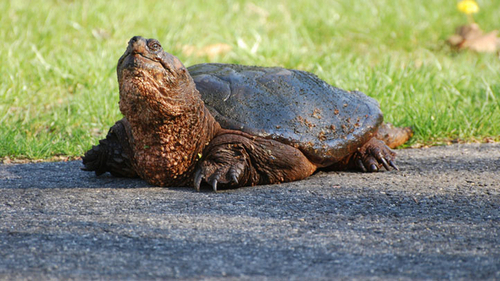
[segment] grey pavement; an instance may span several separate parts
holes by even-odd
[[[0,165],[0,279],[11,280],[97,279],[102,280],[152,280],[156,279],[209,280],[327,280],[335,279],[382,280],[448,279],[457,280],[500,279],[500,144],[458,144],[452,146],[399,150],[398,164],[402,170],[369,174],[350,172],[320,172],[305,180],[286,184],[242,188],[214,193],[208,188],[196,193],[192,188],[157,188],[137,179],[121,179],[106,175],[96,177],[91,173],[80,171],[81,163],[77,161],[69,162]]]

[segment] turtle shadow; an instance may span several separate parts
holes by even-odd
[[[19,164],[4,164],[0,165],[0,188],[37,188],[41,189],[60,188],[64,189],[81,188],[151,188],[152,186],[138,178],[121,178],[112,176],[108,173],[97,177],[93,172],[88,172],[80,170],[82,166],[81,161],[70,161],[68,162],[50,162]]]
[[[372,179],[374,183],[387,177],[406,177],[432,175],[443,173],[452,173],[477,175],[496,173],[500,172],[500,144],[481,144],[479,145],[455,145],[444,147],[433,147],[426,149],[410,149],[396,150],[399,156],[397,161],[400,171],[387,171],[383,170],[378,173],[362,173],[354,171],[320,171],[312,176],[322,175]],[[114,177],[108,173],[98,176],[91,172],[81,171],[82,165],[80,161],[70,161],[68,162],[51,162],[20,164],[0,164],[0,188],[138,188],[152,188],[155,187],[138,178],[126,178]],[[196,192],[190,187],[172,187],[168,189],[185,192]],[[202,186],[202,192],[212,192],[211,186]],[[241,189],[229,189],[220,190],[224,192],[234,192]],[[254,190],[245,186],[244,190]]]

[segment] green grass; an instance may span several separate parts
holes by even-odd
[[[466,22],[466,18],[456,10],[456,2],[447,0],[421,1],[374,0],[358,1],[311,1],[307,0],[285,1],[136,1],[122,0],[100,1],[54,1],[3,0],[0,4],[0,156],[38,159],[60,155],[73,157],[81,155],[107,133],[109,127],[121,117],[118,107],[118,90],[115,71],[116,62],[125,49],[128,39],[135,35],[158,38],[167,51],[176,55],[187,65],[205,62],[218,62],[272,66],[276,65],[314,72],[329,83],[345,89],[362,91],[376,98],[381,104],[386,120],[397,125],[413,126],[416,132],[411,144],[437,144],[453,139],[472,141],[488,138],[500,141],[500,59],[495,54],[452,53],[444,42],[457,26]],[[478,1],[482,11],[474,17],[484,30],[499,28],[500,9],[496,0]],[[187,54],[185,45],[199,49],[217,43],[229,44],[233,50],[213,57],[201,53]]]

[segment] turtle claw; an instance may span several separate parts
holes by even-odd
[[[239,169],[233,166],[229,171],[229,178],[230,178],[232,183],[237,184],[239,183],[238,178],[240,177],[241,173],[241,169]]]
[[[218,191],[217,190],[217,183],[218,183],[217,179],[213,179],[215,180],[212,180],[210,184],[211,184],[212,187],[214,192]]]
[[[382,163],[382,164],[385,168],[385,169],[389,171],[390,169],[390,167],[387,161],[380,152],[379,154],[378,152],[377,156],[377,160]]]
[[[394,164],[394,160],[396,155],[385,143],[375,138],[374,138],[361,147],[358,151],[354,165],[360,170],[364,172],[376,172],[380,171],[380,167],[384,167],[387,171],[391,171],[391,167],[396,170],[400,169]]]
[[[219,168],[210,178],[210,184],[215,192],[217,191],[217,185],[220,179],[222,172]]]
[[[231,181],[232,183],[237,184],[238,184],[238,179],[236,175],[235,174],[231,174],[233,175],[230,175]]]
[[[362,158],[358,158],[356,161],[356,164],[359,169],[363,172],[367,172],[367,170],[364,165],[361,159]]]
[[[199,164],[200,165],[195,173],[193,182],[196,190],[199,191],[203,181],[212,187],[213,191],[217,191],[222,186],[223,188],[228,187],[235,187],[240,186],[242,182],[245,183],[243,178],[246,167],[246,161],[242,158],[234,158],[229,161],[223,162],[218,159],[206,159]]]
[[[202,169],[198,169],[195,174],[194,179],[194,187],[199,193],[200,189],[200,186],[203,179]]]
[[[217,187],[220,177],[220,172],[218,171],[209,177],[206,176],[206,171],[201,168],[196,171],[196,172],[194,176],[194,187],[199,193],[201,186],[201,184],[204,179],[211,185],[214,191],[217,191]]]
[[[394,161],[390,160],[392,161],[389,161],[389,165],[395,169],[395,170],[399,171],[399,168],[395,165]]]

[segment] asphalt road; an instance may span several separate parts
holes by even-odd
[[[0,279],[38,280],[51,279],[210,279],[276,280],[347,279],[440,279],[500,279],[500,144],[473,144],[398,151],[400,171],[367,174],[351,172],[321,172],[303,181],[278,185],[242,188],[213,193],[208,188],[199,193],[190,188],[159,188],[149,186],[140,180],[119,179],[108,176],[95,177],[92,173],[80,171],[81,162],[66,162],[7,165],[0,165]]]

